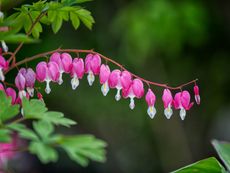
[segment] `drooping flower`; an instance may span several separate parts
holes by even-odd
[[[7,164],[8,160],[12,159],[15,155],[16,154],[15,149],[17,149],[18,138],[17,135],[13,135],[11,141],[7,143],[0,143],[0,169],[3,170],[5,165]]]
[[[156,113],[156,110],[154,104],[155,106],[156,97],[152,90],[150,89],[148,89],[148,91],[145,97],[145,99],[148,105],[148,109],[147,112],[150,117],[151,118],[153,119]]]
[[[172,107],[173,102],[173,98],[170,90],[168,89],[164,89],[163,95],[162,98],[164,105],[164,113],[167,119],[170,119],[171,115],[172,117],[173,112],[171,107]]]
[[[0,81],[4,81],[5,80],[4,71],[8,70],[9,66],[9,62],[6,60],[5,59],[1,54],[0,57]]]
[[[32,70],[34,69],[28,68],[29,69],[21,68],[19,72],[20,73],[24,76],[25,80],[25,86],[27,91],[32,98],[34,94],[34,86],[36,79],[36,75],[34,71]]]
[[[127,71],[125,71],[121,72],[121,71],[116,69],[112,71],[109,77],[109,87],[112,88],[116,88],[117,90],[117,94],[116,92],[115,98],[118,102],[119,101],[121,97],[120,92],[122,88],[126,90],[129,89],[130,86],[132,82],[132,78],[131,74]]]
[[[48,95],[51,91],[50,84],[51,81],[56,82],[60,81],[59,80],[60,74],[59,69],[57,63],[53,62],[49,62],[48,64],[45,62],[41,62],[37,65],[36,70],[36,74],[37,80],[40,82],[44,82],[45,80],[46,84],[46,88],[45,91]]]
[[[88,73],[87,79],[90,86],[92,86],[93,83],[95,79],[95,76],[93,75],[98,75],[100,72],[101,59],[99,55],[98,54],[92,55],[94,54],[89,54],[86,56],[85,63],[85,72]]]
[[[85,71],[84,66],[84,62],[82,58],[74,58],[74,59],[71,65],[70,71],[72,79],[71,80],[72,89],[74,90],[78,87],[79,83],[79,79],[82,79],[83,76]]]
[[[60,74],[58,81],[58,83],[60,86],[63,82],[62,76],[64,72],[66,73],[70,73],[71,69],[72,59],[71,55],[67,53],[63,53],[61,54],[57,52],[56,52],[52,54],[50,58],[50,62],[56,62],[59,68]]]
[[[130,109],[134,109],[135,105],[134,98],[138,98],[140,99],[144,94],[144,87],[143,82],[139,79],[134,79],[131,84],[129,88],[128,89],[124,88],[122,90],[122,94],[124,98],[128,98],[129,96],[130,100],[130,104],[129,105]]]
[[[11,97],[11,103],[12,105],[15,104],[17,95],[15,90],[13,88],[9,87],[8,87],[5,92],[7,93],[5,94],[9,97]]]
[[[109,86],[108,82],[109,78],[111,72],[109,66],[107,65],[102,64],[100,68],[100,76],[99,74],[100,81],[101,85],[102,83],[101,90],[104,96],[106,96],[109,91]]]
[[[195,100],[198,105],[200,105],[200,99],[199,88],[196,84],[194,87]]]
[[[26,80],[23,74],[21,74],[23,73],[19,71],[19,72],[16,77],[15,80],[15,84],[19,91],[18,95],[19,93],[19,98],[22,100],[23,97],[26,97],[26,93],[25,88],[26,84]]]
[[[174,105],[175,109],[180,109],[180,116],[182,120],[184,120],[186,115],[186,110],[189,110],[193,105],[193,103],[190,103],[190,95],[188,91],[181,91],[183,92],[179,92],[175,95],[174,100]]]
[[[4,52],[8,52],[8,47],[3,39],[2,41],[1,39],[2,48]]]
[[[39,92],[37,92],[37,97],[39,100],[44,101],[43,99],[43,95]]]

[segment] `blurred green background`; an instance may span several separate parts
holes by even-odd
[[[129,109],[129,100],[123,100],[116,102],[114,98],[115,90],[111,90],[105,98],[100,91],[100,85],[98,79],[91,88],[87,84],[86,76],[80,82],[80,86],[76,91],[72,91],[69,77],[65,74],[65,82],[60,86],[52,83],[52,91],[50,95],[44,95],[45,101],[50,109],[63,112],[69,117],[77,121],[78,125],[71,129],[57,129],[65,133],[90,133],[108,142],[107,153],[107,162],[103,164],[91,162],[87,168],[83,168],[70,161],[64,153],[56,164],[41,165],[36,158],[29,155],[13,166],[22,172],[54,172],[131,173],[168,172],[215,154],[214,150],[209,141],[214,138],[222,140],[230,140],[230,98],[230,67],[230,52],[229,48],[230,42],[230,1],[206,0],[198,1],[186,0],[182,1],[158,0],[96,0],[83,5],[92,12],[96,22],[91,32],[82,25],[76,32],[69,23],[65,23],[61,30],[55,36],[50,29],[45,27],[41,37],[42,41],[38,44],[26,45],[18,55],[21,59],[41,52],[55,49],[59,47],[68,48],[89,49],[93,48],[97,51],[119,62],[132,72],[152,81],[169,84],[174,86],[199,77],[201,97],[201,103],[199,107],[195,105],[187,114],[185,121],[180,120],[178,111],[174,111],[172,118],[168,121],[163,114],[163,105],[161,100],[162,88],[152,87],[157,97],[157,115],[152,121],[146,113],[147,107],[144,99],[136,101],[136,106],[133,111]],[[10,14],[16,1],[9,1],[8,5],[1,7]],[[14,50],[17,45],[10,45],[10,50]],[[193,93],[192,86],[185,88]],[[35,67],[35,63],[29,63],[30,66]],[[14,76],[16,71],[8,74]],[[81,58],[86,55],[80,54]],[[33,1],[22,1],[29,3]]]

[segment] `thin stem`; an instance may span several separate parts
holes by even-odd
[[[112,63],[119,67],[123,70],[128,70],[122,66],[122,65],[115,61],[110,58],[107,57],[93,50],[89,50],[73,49],[64,49],[58,48],[58,49],[51,51],[46,52],[35,55],[31,57],[26,58],[23,60],[11,66],[7,72],[6,73],[8,72],[17,66],[19,66],[23,64],[34,60],[54,53],[55,52],[60,52],[77,53],[89,53],[96,54],[100,55],[100,57],[107,61]],[[199,79],[195,79],[191,81],[180,85],[176,87],[169,86],[166,84],[158,83],[147,80],[133,73],[131,73],[132,76],[141,80],[149,86],[152,85],[161,87],[166,88],[173,90],[180,90],[181,88],[196,82]]]

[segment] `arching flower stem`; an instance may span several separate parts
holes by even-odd
[[[5,74],[16,67],[34,60],[40,58],[45,57],[54,53],[55,52],[60,52],[77,53],[75,54],[82,53],[87,53],[96,54],[101,55],[99,56],[107,62],[110,62],[115,65],[119,67],[120,67],[120,69],[129,71],[120,64],[117,62],[108,57],[105,56],[93,50],[72,49],[65,49],[59,48],[54,50],[42,53],[26,58],[23,60],[11,65],[9,69]],[[184,87],[187,86],[191,84],[195,84],[198,79],[195,79],[186,83],[180,85],[175,87],[169,86],[166,84],[159,83],[150,81],[143,78],[135,74],[130,72],[132,76],[139,79],[144,82],[148,86],[152,85],[165,88],[172,90],[181,90],[183,86]]]

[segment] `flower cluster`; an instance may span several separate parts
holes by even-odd
[[[60,86],[63,82],[62,74],[69,74],[71,77],[71,81],[72,89],[74,90],[78,87],[80,82],[79,80],[83,78],[84,74],[87,74],[88,85],[92,86],[95,80],[95,76],[99,76],[101,87],[101,91],[104,96],[106,96],[110,89],[116,88],[117,91],[115,97],[118,102],[122,97],[126,99],[130,98],[130,103],[129,105],[130,109],[134,109],[135,105],[135,99],[141,99],[145,94],[145,99],[148,106],[147,112],[150,118],[154,118],[156,111],[155,107],[156,97],[153,91],[149,88],[146,94],[143,82],[141,78],[133,78],[133,74],[125,70],[119,70],[117,69],[111,70],[109,66],[105,64],[102,64],[101,58],[99,54],[88,54],[85,59],[85,61],[81,58],[72,58],[69,53],[63,53],[55,52],[50,57],[48,62],[43,61],[37,64],[35,73],[31,68],[26,69],[21,67],[15,79],[15,85],[18,90],[18,98],[15,90],[11,88],[4,88],[2,84],[0,85],[0,89],[5,91],[8,96],[12,97],[12,104],[20,104],[23,97],[29,98],[34,96],[34,86],[36,81],[41,82],[46,82],[45,91],[48,95],[51,91],[50,82],[58,83]],[[173,113],[173,109],[172,108],[180,110],[180,116],[183,121],[186,115],[186,111],[190,109],[193,105],[193,101],[191,104],[191,97],[189,92],[185,90],[177,93],[173,96],[169,88],[165,88],[163,92],[162,99],[164,106],[164,113],[167,119],[170,119]],[[7,70],[9,63],[0,55],[0,80],[4,81],[4,70]],[[194,89],[195,100],[197,104],[200,104],[199,88],[195,84]],[[42,100],[42,95],[38,91],[37,97]]]

